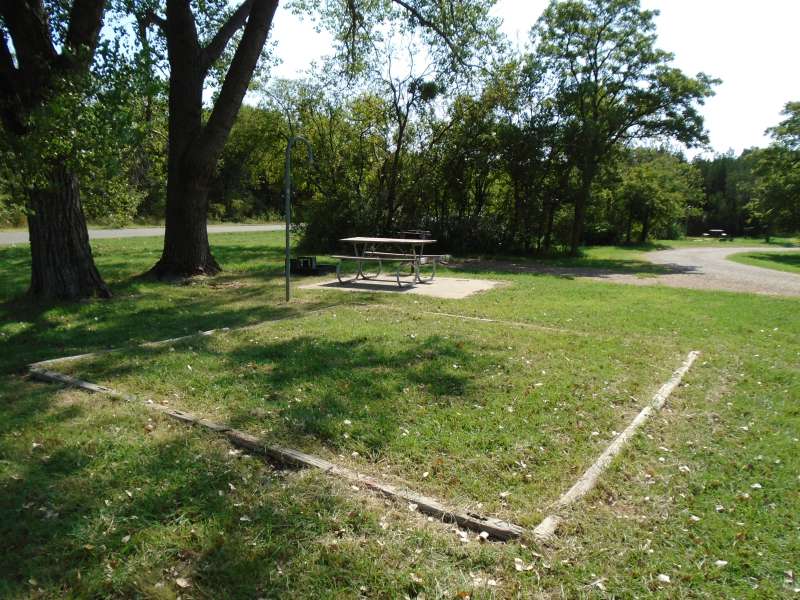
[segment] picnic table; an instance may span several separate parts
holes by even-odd
[[[437,255],[425,254],[425,247],[437,242],[432,239],[405,238],[361,237],[340,238],[340,242],[352,244],[353,250],[353,255],[333,255],[332,258],[340,260],[337,266],[337,278],[340,283],[347,283],[342,277],[342,264],[346,262],[355,262],[357,266],[357,272],[354,278],[348,281],[356,281],[360,278],[365,280],[376,279],[382,272],[384,262],[393,262],[398,264],[396,278],[398,285],[402,288],[401,271],[404,265],[408,265],[411,269],[412,281],[407,284],[412,286],[421,283],[427,283],[433,280],[435,276],[437,263],[446,262],[449,257],[445,255]],[[431,275],[425,279],[421,273],[421,266],[431,265],[432,269]],[[365,273],[365,265],[376,265],[376,273]]]

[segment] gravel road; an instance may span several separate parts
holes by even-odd
[[[675,287],[745,292],[769,295],[800,296],[800,275],[787,272],[741,264],[727,259],[730,255],[743,252],[791,252],[792,248],[753,247],[730,247],[698,248],[688,247],[676,249],[651,252],[646,255],[647,259],[656,264],[664,265],[673,272],[651,278],[625,277],[636,280],[625,282],[645,285],[654,283]]]
[[[90,239],[142,237],[164,236],[164,227],[142,227],[140,228],[108,229],[89,229],[89,235]],[[232,224],[228,225],[207,225],[208,233],[234,233],[274,231],[284,231],[284,225],[243,225]],[[29,239],[27,230],[11,231],[6,232],[0,231],[0,245],[23,243],[28,243]]]
[[[691,247],[650,252],[643,255],[647,260],[664,267],[665,274],[640,274],[610,269],[560,267],[541,265],[533,265],[527,262],[489,261],[467,260],[461,265],[466,271],[473,270],[479,272],[485,270],[537,273],[572,278],[580,278],[642,286],[661,285],[680,288],[741,292],[761,294],[800,297],[800,275],[787,272],[746,265],[727,260],[728,255],[744,252],[785,252],[799,249],[757,246],[753,247],[726,246],[713,248]]]

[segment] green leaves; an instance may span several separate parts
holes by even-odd
[[[800,102],[788,102],[785,106],[781,114],[787,117],[776,126],[767,130],[767,133],[772,136],[777,143],[786,147],[792,150],[800,151]]]
[[[305,13],[319,20],[322,26],[334,33],[338,57],[350,76],[361,75],[368,66],[369,55],[374,46],[384,41],[390,30],[407,34],[415,31],[425,43],[432,58],[440,67],[461,70],[466,66],[474,66],[487,58],[499,43],[498,20],[489,14],[496,0],[462,0],[458,2],[442,2],[438,0],[295,0],[291,5],[296,12]]]

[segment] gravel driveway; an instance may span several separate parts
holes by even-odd
[[[89,235],[90,239],[144,237],[164,236],[164,227],[141,227],[139,228],[109,229],[89,229]],[[228,225],[207,225],[208,233],[225,233],[275,231],[284,231],[284,225],[243,225],[232,224]],[[23,243],[28,243],[29,239],[27,230],[0,232],[0,245]]]
[[[730,255],[743,252],[782,252],[794,250],[790,248],[753,247],[730,247],[698,248],[688,247],[676,249],[651,252],[644,256],[653,263],[663,265],[673,272],[651,278],[626,277],[633,280],[625,283],[635,283],[640,285],[657,284],[683,288],[706,289],[753,293],[769,295],[800,296],[800,275],[788,272],[757,267],[738,263],[727,259]]]
[[[800,275],[787,272],[746,265],[727,260],[728,255],[744,252],[772,252],[799,251],[795,248],[755,247],[726,246],[722,247],[690,247],[650,252],[643,255],[650,262],[662,266],[665,272],[661,274],[621,272],[613,269],[577,268],[536,265],[525,262],[466,260],[460,266],[465,269],[479,272],[487,270],[546,274],[570,278],[584,278],[599,281],[621,283],[643,286],[658,285],[681,288],[743,292],[761,294],[800,297]]]

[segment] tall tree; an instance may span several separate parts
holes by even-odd
[[[748,210],[753,220],[761,225],[762,231],[768,242],[771,235],[777,232],[794,233],[800,230],[800,102],[788,102],[782,113],[786,118],[777,125],[766,132],[773,138],[773,142],[768,148],[753,150],[742,155],[753,167],[754,179],[752,189],[752,199],[748,206]]]
[[[160,277],[169,277],[217,273],[220,269],[209,248],[206,229],[209,183],[219,156],[233,124],[265,44],[279,0],[245,0],[225,19],[210,18],[202,13],[196,18],[190,0],[166,0],[164,16],[152,8],[153,0],[145,0],[151,5],[146,21],[160,28],[166,38],[170,75],[169,108],[169,151],[165,241],[162,256],[151,272]],[[495,22],[487,15],[493,0],[466,0],[456,3],[442,3],[437,0],[391,0],[389,4],[367,0],[299,0],[296,6],[319,16],[324,23],[336,31],[337,38],[348,55],[356,62],[373,35],[379,35],[373,25],[389,18],[400,19],[412,27],[420,27],[439,42],[431,44],[435,49],[448,48],[460,63],[469,57],[468,47],[481,45],[481,28]],[[243,28],[242,33],[213,106],[204,122],[203,94],[206,81],[212,69],[217,66],[230,41]],[[223,0],[204,4],[216,6],[215,16],[227,3]],[[215,25],[216,33],[207,35]]]
[[[97,46],[106,4],[105,0],[75,0],[70,7],[68,2],[53,2],[46,7],[43,0],[0,0],[0,116],[24,181],[32,263],[30,293],[38,297],[71,299],[96,295],[111,296],[94,263],[81,201],[78,178],[75,171],[75,155],[78,151],[67,139],[52,135],[56,125],[76,128],[71,122],[83,99],[83,90]]]
[[[707,140],[697,105],[712,94],[712,86],[716,81],[701,73],[693,79],[670,65],[673,55],[655,47],[656,37],[654,19],[658,11],[641,10],[639,0],[552,0],[531,33],[536,44],[535,52],[554,82],[556,100],[564,121],[569,153],[579,175],[570,243],[571,251],[576,253],[581,242],[593,184],[605,161],[616,145],[636,140],[674,138],[688,145]]]
[[[211,14],[201,13],[199,22],[194,13],[190,0],[166,0],[165,16],[161,16],[153,6],[146,6],[146,13],[138,15],[144,22],[158,26],[166,39],[169,68],[169,134],[167,174],[166,227],[163,254],[151,272],[160,277],[166,277],[217,273],[220,269],[210,250],[206,227],[209,186],[216,164],[236,117],[267,38],[278,0],[245,0],[219,24],[212,36],[206,35],[220,20],[212,17],[220,15],[225,3],[206,6]],[[243,27],[243,32],[225,73],[219,93],[206,119],[204,119],[203,95],[207,79],[222,57],[230,41]]]
[[[654,234],[662,238],[672,238],[685,233],[684,228],[688,216],[695,212],[702,196],[701,178],[697,167],[687,163],[680,157],[663,151],[640,148],[632,152],[628,162],[622,168],[620,185],[613,192],[624,208],[625,216],[625,243],[631,243],[634,222],[640,223],[638,241],[643,244]]]

